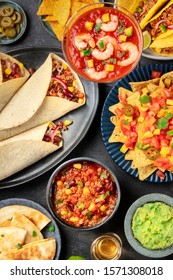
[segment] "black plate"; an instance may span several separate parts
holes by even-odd
[[[30,207],[35,209],[41,212],[47,216],[51,219],[51,222],[47,225],[54,225],[55,229],[55,231],[53,232],[47,232],[47,226],[41,231],[43,235],[44,238],[52,238],[52,237],[56,239],[57,248],[55,258],[53,259],[59,259],[61,248],[61,238],[60,234],[59,229],[54,219],[45,208],[44,208],[39,204],[27,199],[15,198],[11,198],[13,199],[7,199],[0,201],[0,208],[1,208],[12,205],[21,205]]]
[[[86,134],[92,122],[96,112],[98,105],[99,96],[98,93],[98,84],[81,79],[86,92],[86,104],[60,118],[62,121],[66,119],[73,120],[73,124],[70,126],[68,131],[63,132],[64,146],[56,152],[53,153],[39,161],[31,166],[0,182],[0,188],[5,188],[10,187],[24,183],[33,179],[39,176],[45,172],[52,168],[65,158],[79,143],[83,138]],[[36,69],[44,62],[50,52],[56,53],[58,55],[62,57],[62,52],[59,48],[39,47],[37,48],[29,48],[13,50],[8,52],[8,54],[14,57],[23,63],[27,67],[25,68],[33,67]],[[41,76],[40,78],[40,85],[41,83]]]

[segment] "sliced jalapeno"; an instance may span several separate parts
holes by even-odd
[[[9,28],[14,26],[14,21],[10,18],[12,17],[5,16],[7,17],[2,17],[1,21],[0,25],[1,23],[1,27],[5,28]]]
[[[4,17],[8,16],[11,16],[13,14],[14,10],[14,8],[13,7],[9,5],[6,5],[1,8],[0,9],[0,15],[2,16],[6,16]]]
[[[127,103],[124,107],[123,113],[127,116],[132,116],[134,113],[134,107],[132,105],[128,104]]]
[[[15,14],[16,15],[15,24],[21,23],[22,19],[22,17],[20,13],[16,11]]]
[[[159,155],[159,150],[153,147],[150,147],[145,150],[144,151],[145,154],[147,158],[151,160],[155,160]]]
[[[15,37],[16,35],[16,29],[14,28],[9,28],[5,29],[5,34],[7,38],[11,38],[10,39]]]

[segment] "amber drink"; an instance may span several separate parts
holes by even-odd
[[[119,236],[114,233],[107,233],[103,235],[102,235],[95,240],[94,241],[91,246],[91,255],[92,259],[103,260],[115,260],[120,258],[121,254],[122,242]]]

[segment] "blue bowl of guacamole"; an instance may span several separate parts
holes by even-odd
[[[136,200],[130,207],[126,214],[124,224],[124,228],[126,237],[131,246],[139,253],[148,257],[153,258],[161,258],[169,255],[173,253],[173,198],[166,195],[157,193],[152,193],[154,194],[145,195]]]

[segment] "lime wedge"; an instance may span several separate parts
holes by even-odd
[[[150,45],[151,43],[151,35],[150,34],[146,29],[143,33],[143,50],[147,49]]]

